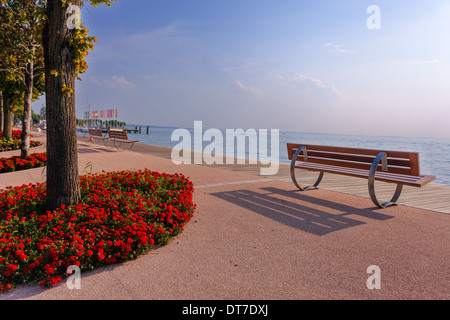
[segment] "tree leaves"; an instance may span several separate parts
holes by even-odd
[[[39,19],[44,11],[45,7],[45,0],[0,0],[0,16],[2,35],[0,38],[0,73],[8,73],[1,78],[0,89],[12,87],[5,82],[12,82],[21,81],[25,86],[25,75],[32,71],[36,81],[43,81],[42,75],[43,73],[43,49],[41,44],[42,36],[43,21]],[[26,67],[32,62],[36,67],[36,72]],[[15,86],[15,90],[24,91],[24,85],[21,89]],[[41,89],[40,96],[43,92],[43,85],[39,85]],[[13,95],[18,92],[12,92]],[[38,93],[34,92],[36,97]]]

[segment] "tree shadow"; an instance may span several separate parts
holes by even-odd
[[[280,189],[272,187],[259,188],[262,192],[253,191],[244,189],[224,192],[212,193],[211,195],[239,206],[291,227],[316,235],[321,236],[329,234],[333,232],[360,225],[367,223],[348,217],[350,215],[357,215],[372,219],[381,221],[393,218],[392,216],[373,211],[369,209],[361,209],[330,201],[316,198],[300,192]]]

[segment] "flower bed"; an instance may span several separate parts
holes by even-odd
[[[166,244],[171,238],[182,232],[184,226],[192,217],[195,207],[192,198],[194,189],[191,181],[179,174],[172,175],[146,170],[144,171],[123,171],[81,176],[82,200],[80,204],[70,207],[62,207],[52,212],[45,211],[46,184],[26,185],[0,191],[0,291],[7,290],[17,285],[39,283],[43,286],[50,287],[61,281],[66,275],[67,268],[72,265],[79,266],[82,272],[104,265],[135,258],[153,246]]]
[[[19,130],[12,130],[12,139],[15,140],[20,140],[21,138],[21,132],[23,131]],[[4,132],[0,131],[0,141],[3,137],[3,133]]]
[[[0,152],[2,152],[16,150],[20,149],[21,137],[20,138],[21,132],[21,130],[13,130],[12,133],[12,141],[7,141],[7,140],[3,138],[3,132],[0,131]],[[30,141],[30,148],[37,147],[41,145],[42,145],[42,143],[38,141]]]
[[[47,157],[46,153],[37,153],[29,156],[23,159],[17,156],[9,158],[0,158],[0,174],[2,173],[18,171],[23,170],[45,166],[47,162]]]

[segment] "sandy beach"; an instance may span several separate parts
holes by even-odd
[[[64,282],[51,289],[44,289],[39,286],[20,287],[0,296],[0,300],[17,299],[44,300],[77,300],[86,299],[109,300],[222,300],[226,299],[265,300],[344,299],[367,300],[390,299],[450,299],[448,275],[450,257],[449,242],[450,216],[444,213],[402,205],[382,210],[375,208],[369,198],[322,189],[301,193],[283,176],[269,179],[250,173],[248,166],[222,168],[197,165],[176,165],[171,162],[168,148],[139,144],[131,151],[120,151],[91,143],[80,137],[78,147],[80,172],[92,172],[147,169],[170,173],[182,173],[192,180],[196,190],[194,197],[197,209],[191,222],[186,225],[185,231],[166,246],[154,249],[135,260],[100,268],[82,275],[81,290],[69,290]],[[45,181],[45,170],[39,168],[0,175],[0,188]],[[367,288],[368,267],[376,265],[381,271],[381,289]],[[1,153],[1,158],[17,155],[18,151]],[[35,140],[45,141],[45,135],[35,134]],[[45,152],[45,146],[40,146],[31,152]]]

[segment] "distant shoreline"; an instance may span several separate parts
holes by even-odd
[[[446,166],[442,163],[446,159],[450,159],[450,150],[448,150],[449,140],[442,138],[427,138],[377,137],[350,135],[317,134],[309,133],[296,133],[280,132],[279,141],[279,164],[290,164],[287,156],[286,143],[290,142],[320,145],[343,146],[358,148],[373,149],[394,150],[412,152],[418,152],[421,160],[421,174],[431,174],[437,176],[435,183],[446,185],[450,185],[450,165]],[[139,144],[148,145],[160,156],[170,159],[171,149],[179,143],[171,141],[172,128],[168,127],[150,126],[150,133],[147,135],[144,128],[142,133],[133,133],[129,135],[139,140]],[[141,148],[136,144],[132,151],[147,153],[146,148]],[[249,151],[247,147],[245,158],[249,159]],[[209,144],[209,142],[203,142],[203,148]],[[222,154],[226,151],[225,151],[216,154]]]

